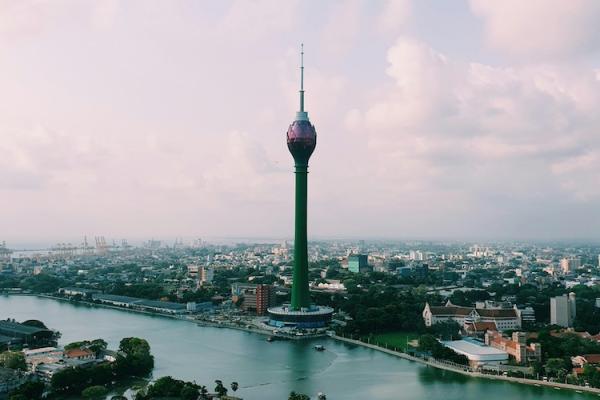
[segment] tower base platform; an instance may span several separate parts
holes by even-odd
[[[305,329],[308,328],[319,328],[327,326],[331,320],[332,316],[334,310],[330,307],[324,306],[312,306],[309,308],[298,310],[291,310],[288,305],[277,307],[268,308],[269,320],[269,325],[277,327],[293,327]]]

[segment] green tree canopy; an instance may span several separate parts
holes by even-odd
[[[133,337],[121,339],[119,351],[125,355],[119,354],[117,357],[115,368],[118,376],[137,376],[141,377],[146,376],[151,372],[154,366],[154,358],[150,352],[150,346],[146,340],[138,338]]]
[[[84,389],[81,393],[82,396],[87,399],[95,399],[93,400],[104,398],[108,392],[108,391],[104,386],[94,385],[96,386],[91,386]]]
[[[40,382],[26,382],[15,390],[10,393],[9,399],[13,399],[13,397],[20,398],[17,396],[21,396],[28,400],[36,400],[41,399],[45,387],[44,383]]]
[[[0,354],[0,365],[6,368],[25,371],[27,367],[25,358],[22,352],[12,351],[6,351]]]

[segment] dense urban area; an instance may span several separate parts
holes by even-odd
[[[359,241],[321,241],[309,243],[309,275],[311,296],[315,302],[335,309],[332,322],[325,328],[298,327],[269,319],[269,308],[290,302],[293,250],[287,242],[251,244],[214,245],[198,239],[189,242],[179,239],[172,243],[151,240],[137,247],[124,242],[108,244],[104,238],[96,238],[95,245],[59,244],[48,250],[13,250],[4,242],[0,247],[0,289],[6,296],[34,295],[146,313],[160,314],[202,325],[227,327],[262,333],[267,340],[294,340],[325,335],[378,347],[433,365],[466,372],[570,384],[586,389],[600,387],[600,246],[583,243],[491,243]],[[147,382],[154,366],[149,344],[142,338],[124,338],[118,349],[108,349],[103,338],[81,338],[80,342],[59,346],[60,326],[47,327],[42,320],[16,321],[10,318],[0,322],[0,392],[12,400],[79,395],[85,398],[104,398],[110,389],[125,381],[139,386],[135,399],[149,399],[167,396],[184,399],[234,398],[239,383],[218,381],[209,385],[163,377]],[[290,399],[308,398],[304,394],[290,393]]]

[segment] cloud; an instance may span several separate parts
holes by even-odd
[[[272,0],[259,0],[251,2],[243,0],[233,0],[229,6],[225,14],[218,22],[220,32],[226,36],[232,34],[240,35],[237,39],[244,40],[254,40],[262,38],[269,35],[280,34],[290,31],[296,25],[297,21],[299,1],[293,0],[283,2]]]
[[[514,0],[495,1],[479,0],[470,0],[470,6],[473,13],[483,19],[486,38],[492,46],[509,54],[531,57],[535,56],[552,57],[570,55],[598,50],[600,45],[600,38],[597,22],[600,17],[600,2],[593,0],[530,0],[526,1]]]
[[[413,189],[418,188],[441,194],[448,191],[461,190],[472,200],[482,200],[484,191],[509,191],[514,198],[526,198],[536,191],[578,200],[597,201],[600,195],[596,184],[600,163],[597,156],[600,146],[597,130],[600,125],[600,118],[593,110],[600,101],[600,84],[593,70],[574,70],[550,65],[504,68],[476,63],[465,63],[454,60],[419,41],[409,37],[402,37],[389,49],[387,74],[394,80],[380,99],[360,113],[354,109],[346,116],[347,126],[367,132],[369,148],[378,155],[373,160],[381,179]]]
[[[54,185],[58,187],[81,184],[84,180],[89,179],[92,172],[99,164],[104,154],[103,146],[98,143],[94,143],[91,137],[84,135],[71,136],[62,132],[49,129],[41,124],[27,129],[19,129],[3,127],[3,132],[0,150],[3,156],[0,160],[0,190],[40,190],[47,186]]]
[[[413,9],[412,0],[385,0],[382,10],[378,18],[377,24],[380,30],[385,33],[398,33],[398,31],[406,25],[412,15]]]
[[[364,22],[363,16],[365,8],[364,1],[358,0],[350,0],[344,2],[334,3],[330,6],[331,10],[327,13],[328,17],[328,21],[324,24],[321,34],[321,46],[325,52],[339,56],[345,55],[353,46],[360,31],[361,26]]]
[[[120,0],[96,0],[93,5],[91,13],[91,21],[93,26],[99,29],[103,30],[108,29],[112,27],[116,19],[120,6]]]
[[[552,44],[531,29],[514,10],[519,9],[531,17],[536,1],[523,5],[472,2],[477,18],[466,9],[456,11],[465,26],[455,27],[453,18],[408,1],[334,3],[278,1],[200,3],[99,1],[95,2],[26,0],[0,2],[0,40],[7,56],[0,61],[4,73],[0,79],[0,192],[11,213],[2,220],[26,236],[34,231],[47,236],[120,232],[124,235],[292,235],[294,165],[285,145],[285,131],[298,106],[298,44],[306,43],[306,106],[320,136],[310,167],[310,233],[319,235],[412,236],[521,234],[528,220],[527,235],[568,234],[598,216],[600,149],[599,137],[600,69],[587,66],[574,55],[592,52],[595,43],[579,7],[593,7],[584,2],[561,3],[554,8],[573,7],[571,16],[551,17],[576,29],[549,26]],[[463,35],[478,37],[481,17],[488,42],[501,51],[493,62],[485,58],[490,54],[469,42],[451,43],[439,33],[455,28]],[[432,21],[447,24],[425,34],[419,29]]]

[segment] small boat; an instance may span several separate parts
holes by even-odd
[[[315,350],[320,351],[324,351],[325,349],[326,348],[322,345],[315,345],[314,348]]]

